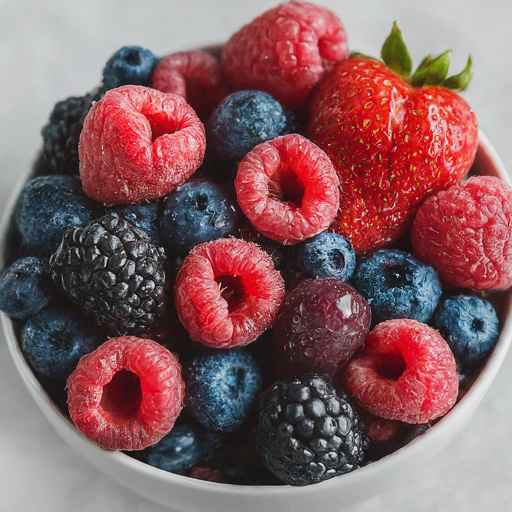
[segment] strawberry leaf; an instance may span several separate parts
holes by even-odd
[[[359,58],[373,60],[378,60],[376,58],[361,52],[355,51],[354,51],[350,53],[349,58]]]
[[[450,63],[450,50],[448,50],[434,58],[427,56],[422,62],[411,78],[411,82],[414,86],[433,85],[441,85],[446,78],[448,74]]]
[[[448,88],[456,90],[463,91],[467,88],[473,76],[472,62],[472,58],[470,54],[463,70],[459,73],[455,75],[449,77],[444,81],[442,85]]]
[[[399,74],[404,77],[409,77],[412,70],[412,59],[408,50],[401,32],[396,21],[393,24],[391,32],[383,44],[381,52],[381,58],[387,66]]]

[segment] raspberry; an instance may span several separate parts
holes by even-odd
[[[260,89],[268,92],[292,109],[302,106],[309,93],[326,71],[332,67],[333,63],[347,57],[348,52],[345,31],[338,17],[328,9],[305,2],[292,1],[278,6],[265,12],[232,36],[223,49],[222,58],[223,71],[230,82],[237,89]]]
[[[190,471],[188,475],[189,477],[205,481],[212,482],[223,483],[225,482],[223,473],[218,469],[213,468],[206,466],[194,466]]]
[[[376,417],[371,415],[365,415],[363,418],[370,443],[368,455],[370,460],[374,461],[382,458],[392,453],[401,447],[404,434],[404,424],[400,422]]]
[[[402,428],[402,424],[397,421],[383,419],[383,418],[372,417],[366,420],[368,436],[372,443],[382,443],[391,441],[397,438],[401,432]]]
[[[79,152],[80,160],[80,173],[83,187],[86,194],[98,201],[110,204],[136,203],[159,198],[167,194],[186,181],[200,167],[205,151],[205,136],[204,127],[193,110],[181,96],[163,93],[146,87],[130,85],[108,91],[103,98],[93,106],[86,117],[80,138]]]
[[[152,78],[152,87],[166,93],[173,93],[183,96],[194,109],[201,118],[205,119],[227,94],[227,88],[224,81],[218,58],[207,51],[195,50],[191,51],[173,53],[162,58],[154,70]]]
[[[292,245],[311,237],[326,229],[335,218],[339,204],[339,181],[335,170],[326,154],[314,144],[302,136],[294,134],[282,136],[261,144],[248,153],[239,165],[235,185],[238,202],[243,212],[255,228],[265,236],[286,245]]]
[[[280,274],[274,267],[271,257],[255,244],[237,238],[216,240],[195,246],[185,259],[176,279],[175,302],[179,318],[193,340],[214,348],[231,348],[247,344],[253,341],[271,325],[283,300],[284,292],[284,282]]]
[[[417,256],[437,269],[443,281],[449,285],[476,290],[496,290],[509,288],[512,284],[512,189],[497,177],[479,176],[470,178],[462,184],[456,185],[429,198],[419,209],[412,228],[412,242]]]
[[[444,415],[452,408],[456,401],[458,392],[458,378],[454,357],[448,345],[438,332],[426,325],[411,319],[400,319],[383,322],[372,330],[366,340],[366,346],[362,353],[349,362],[342,377],[345,389],[358,400],[362,407],[374,415],[383,418],[416,424],[424,423]]]
[[[371,317],[370,307],[364,298],[349,285],[333,278],[309,279],[304,281],[287,294],[273,329],[273,345],[276,372],[280,375],[289,376],[301,375],[312,372],[317,372],[333,376],[341,365],[345,364],[363,344],[370,327]]]
[[[108,340],[93,352],[82,358],[67,381],[68,404],[70,416],[74,424],[83,434],[103,448],[113,450],[141,450],[158,442],[171,430],[182,408],[185,394],[185,385],[181,375],[181,367],[176,357],[162,346],[152,340],[133,337],[121,337]]]

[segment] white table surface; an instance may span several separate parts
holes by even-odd
[[[260,11],[277,2],[249,0],[159,0],[133,2],[126,0],[45,1],[31,0],[0,0],[0,205],[5,201],[19,175],[25,173],[40,143],[39,131],[55,101],[72,94],[82,94],[98,82],[103,63],[114,50],[125,44],[142,44],[160,53],[192,46],[197,43],[221,40]],[[475,62],[475,78],[466,96],[478,114],[481,127],[487,132],[507,165],[512,165],[512,60],[510,46],[512,7],[510,0],[387,0],[322,0],[340,15],[348,30],[351,48],[376,54],[394,18],[398,19],[417,60],[427,53],[452,48],[457,69],[463,64],[469,51]],[[89,466],[61,442],[32,401],[12,365],[4,343],[0,342],[0,512],[22,511],[83,512],[164,512],[162,508],[141,499],[111,481]],[[354,508],[353,512],[393,511],[398,512],[474,511],[489,510],[496,512],[512,510],[510,479],[512,475],[510,373],[512,369],[512,353],[492,389],[468,428],[446,452],[425,466],[423,475],[409,475],[400,492],[380,496]]]

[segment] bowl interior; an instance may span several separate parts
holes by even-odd
[[[464,397],[460,400],[451,412],[425,433],[404,447],[380,460],[346,475],[312,486],[299,488],[286,486],[246,486],[211,483],[169,473],[143,463],[120,452],[108,452],[99,448],[79,433],[49,397],[33,373],[22,353],[18,343],[14,323],[4,314],[0,313],[0,319],[9,350],[18,371],[31,395],[49,421],[63,438],[92,462],[115,477],[114,473],[119,472],[122,476],[117,479],[123,483],[134,482],[138,479],[152,480],[156,485],[162,484],[195,492],[205,491],[209,494],[224,494],[267,499],[271,496],[292,496],[296,497],[314,494],[330,489],[348,489],[351,485],[363,484],[385,472],[391,474],[412,458],[420,456],[430,450],[434,451],[462,427],[485,394],[495,377],[509,348],[512,336],[511,293],[507,292],[496,297],[502,323],[502,331],[497,345]],[[480,131],[480,144],[472,173],[498,176],[510,183],[510,179],[501,160],[485,135]],[[17,196],[23,185],[26,176],[15,189],[5,209],[0,228],[4,247],[8,238],[9,224]]]

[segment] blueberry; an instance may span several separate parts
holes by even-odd
[[[239,428],[249,415],[257,395],[261,391],[262,379],[260,371],[253,356],[244,350],[233,350],[202,354],[193,359],[187,374],[187,389],[188,405],[192,414],[207,430],[230,432]]]
[[[445,298],[440,304],[434,316],[434,325],[445,338],[453,351],[459,364],[463,368],[472,368],[486,357],[496,344],[499,334],[499,320],[493,305],[488,301],[477,296],[469,295],[459,295]]]
[[[91,221],[94,215],[94,203],[87,198],[82,192],[79,177],[63,175],[53,175],[34,178],[27,182],[18,199],[14,216],[15,229],[20,236],[22,247],[26,252],[44,256],[49,255],[56,250],[62,239],[64,233],[67,229],[82,226]]]
[[[218,156],[228,160],[239,160],[255,146],[263,142],[274,138],[288,131],[292,121],[287,115],[278,101],[268,94],[260,91],[247,90],[233,93],[225,98],[217,107],[211,116],[208,125],[208,132],[209,140]]]
[[[160,208],[161,206],[159,202],[136,204],[109,209],[109,211],[114,211],[123,217],[134,226],[146,232],[155,244],[161,245],[161,241],[160,237],[159,228]]]
[[[441,286],[437,273],[433,268],[422,263],[407,253],[397,250],[379,250],[359,264],[355,272],[354,281],[355,286],[368,300],[371,306],[374,322],[381,322],[389,319],[404,318],[409,318],[424,322],[430,321],[441,295]]]
[[[157,63],[157,58],[150,50],[137,46],[125,46],[116,51],[107,62],[103,70],[103,84],[106,89],[110,89],[129,84],[148,86],[150,82],[152,73]]]
[[[47,264],[47,262],[39,258],[33,257],[25,257],[17,260],[8,267],[4,269],[0,275],[0,309],[10,316],[17,319],[24,319],[35,314],[45,307],[46,307],[50,299],[50,285]]]
[[[74,312],[55,307],[48,307],[26,321],[22,328],[21,335],[21,347],[27,359],[35,371],[40,375],[54,380],[65,379],[72,372],[80,358],[95,349],[100,341],[99,337],[91,331],[88,325]]]
[[[237,209],[227,193],[218,185],[208,181],[198,180],[192,180],[177,189],[167,197],[160,223],[160,231],[163,243],[171,254],[184,254],[196,244],[220,238],[233,233],[236,228],[238,219]]]
[[[335,233],[323,232],[301,244],[296,247],[296,259],[298,270],[310,277],[333,277],[343,281],[347,281],[351,278],[356,266],[356,256],[351,244],[342,236]]]
[[[142,457],[143,461],[155,467],[172,473],[183,474],[199,463],[206,461],[213,455],[220,445],[220,439],[217,434],[204,432],[203,430],[189,423],[183,423],[174,427],[172,431],[156,444],[145,451]]]

